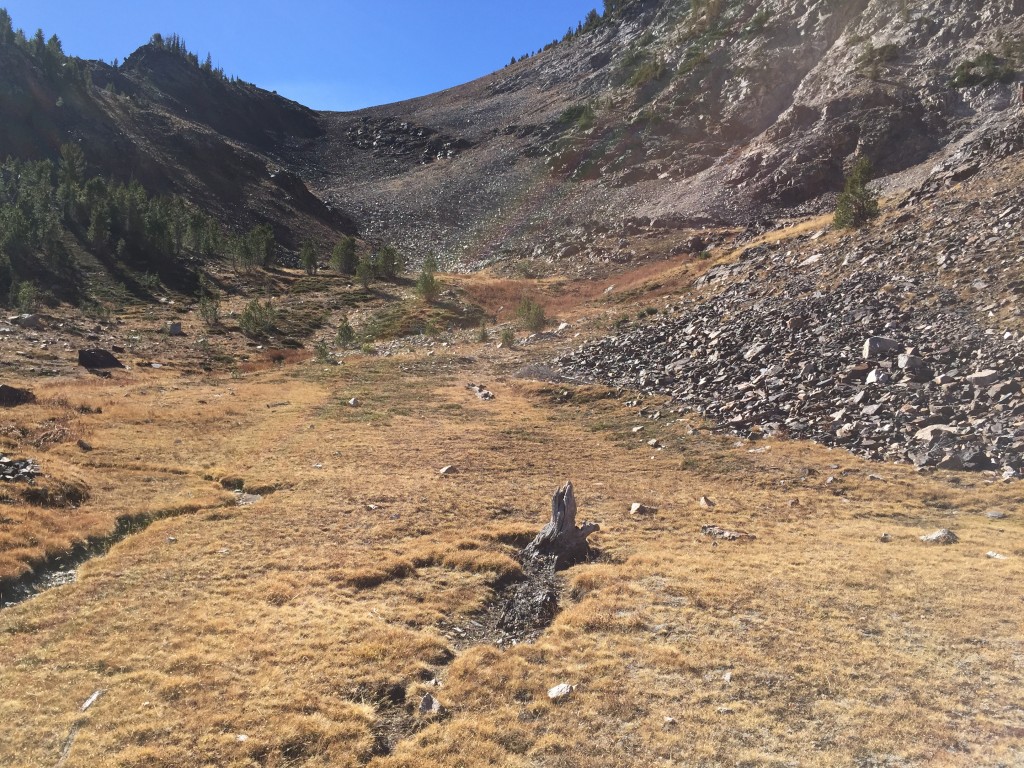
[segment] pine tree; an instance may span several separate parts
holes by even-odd
[[[315,248],[311,241],[306,240],[303,244],[300,251],[300,259],[307,275],[316,275],[319,267]]]
[[[0,45],[9,45],[13,43],[15,38],[11,17],[6,9],[0,8]]]
[[[358,258],[356,250],[356,242],[354,238],[347,236],[341,239],[335,247],[332,253],[331,261],[331,265],[333,269],[341,274],[351,275],[355,273],[358,262]]]
[[[416,284],[416,291],[425,302],[429,304],[434,302],[440,292],[441,285],[436,277],[437,265],[436,258],[431,254],[425,260]]]
[[[866,187],[872,176],[871,163],[867,157],[861,156],[855,162],[846,178],[843,192],[838,198],[834,216],[834,226],[838,228],[859,228],[879,215],[879,202],[877,196]]]
[[[357,279],[365,290],[369,288],[375,273],[374,266],[369,256],[365,256],[359,260],[355,273]]]
[[[374,259],[374,270],[377,276],[385,280],[392,280],[397,277],[403,266],[403,260],[399,252],[392,245],[384,245],[379,248],[376,253]]]

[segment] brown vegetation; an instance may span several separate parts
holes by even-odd
[[[225,501],[220,478],[281,490],[251,506],[202,511],[156,522],[83,567],[78,582],[0,612],[3,762],[17,766],[55,764],[66,749],[66,766],[503,765],[848,764],[889,758],[920,765],[992,765],[1019,760],[1024,743],[1012,707],[1019,681],[1020,619],[1014,602],[992,599],[1022,574],[1019,520],[991,521],[986,510],[1015,508],[1015,488],[975,478],[921,477],[904,467],[878,467],[817,447],[777,440],[755,445],[713,436],[688,419],[645,421],[607,392],[492,378],[496,401],[480,402],[463,384],[495,373],[486,355],[473,364],[456,348],[452,356],[353,357],[330,369],[307,363],[232,377],[141,373],[54,387],[44,397],[86,398],[103,413],[80,417],[80,430],[96,448],[83,454],[72,443],[48,450],[41,463],[88,483],[92,497],[67,518],[79,537],[130,510],[213,507]],[[572,477],[584,516],[601,522],[599,561],[566,572],[561,613],[537,642],[505,649],[461,639],[498,587],[521,573],[513,553],[543,525],[552,489]],[[756,532],[757,541],[718,543],[699,535],[706,522]],[[940,526],[956,527],[960,545],[929,548],[916,538]],[[430,691],[450,712],[437,720],[415,713],[421,696]],[[555,706],[545,692],[562,681],[579,686],[568,701]],[[659,507],[653,518],[630,518],[633,500]],[[4,535],[21,530],[4,506]],[[104,694],[84,713],[81,704],[100,689]],[[713,511],[697,505],[703,494],[716,500]],[[449,463],[460,471],[446,478],[436,472]],[[990,549],[1010,556],[1004,561],[985,558]]]

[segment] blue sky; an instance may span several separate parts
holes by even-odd
[[[201,59],[209,52],[224,71],[317,109],[354,109],[422,95],[465,82],[504,66],[512,57],[536,50],[578,23],[601,0],[292,0],[89,0],[0,0],[13,17],[14,26],[31,34],[41,26],[48,37],[57,33],[67,54],[108,61],[125,58],[155,32],[180,34]]]

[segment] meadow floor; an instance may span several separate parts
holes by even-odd
[[[772,439],[754,443],[708,432],[698,421],[663,409],[660,420],[641,416],[629,393],[526,381],[511,374],[532,355],[468,342],[382,357],[354,354],[335,367],[305,360],[235,375],[138,368],[103,380],[83,374],[30,383],[40,401],[3,417],[35,424],[59,416],[64,431],[38,455],[46,487],[86,487],[89,499],[78,506],[10,498],[0,508],[0,576],[18,574],[41,551],[59,550],[87,536],[102,537],[127,515],[141,528],[80,568],[77,581],[0,611],[0,765],[13,767],[413,766],[1011,766],[1024,764],[1023,540],[1019,485],[970,474],[916,474],[911,467],[874,464],[811,444]],[[514,554],[547,521],[551,492],[571,478],[583,518],[600,522],[597,560],[562,573],[561,611],[537,640],[500,648],[476,631],[492,597],[521,573]],[[757,534],[753,541],[715,541],[700,534],[705,523]],[[7,447],[30,455],[38,430],[6,431]],[[917,538],[944,526],[957,531],[959,544],[929,547]],[[551,703],[546,691],[560,682],[578,686],[565,701]],[[418,713],[427,692],[447,709],[440,715]],[[484,382],[496,399],[482,402],[466,382]],[[630,517],[633,501],[658,508],[652,517]],[[263,498],[239,507],[235,486]]]

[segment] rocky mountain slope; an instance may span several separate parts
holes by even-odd
[[[765,221],[785,210],[815,208],[840,187],[845,164],[862,153],[899,189],[919,179],[914,170],[928,167],[976,131],[995,130],[1009,122],[1020,103],[1017,72],[1024,56],[1024,3],[993,4],[978,0],[880,1],[703,0],[694,3],[636,0],[624,3],[587,32],[475,82],[423,98],[349,114],[321,115],[324,134],[289,156],[320,195],[352,213],[369,234],[391,238],[416,255],[435,249],[450,263],[465,266],[527,258],[554,272],[628,258],[629,245],[594,229],[631,220],[673,229]]]
[[[1024,304],[1024,198],[1022,194],[1024,131],[1020,127],[992,152],[979,149],[952,169],[941,167],[879,224],[852,235],[821,230],[792,240],[743,248],[738,260],[712,268],[683,300],[669,302],[658,316],[563,357],[559,362],[570,376],[611,382],[651,394],[669,394],[681,407],[702,413],[715,423],[755,440],[771,434],[809,438],[880,460],[911,461],[920,467],[998,471],[1004,478],[1018,477],[1024,469]],[[944,188],[939,181],[973,173],[978,173],[966,182]],[[1015,149],[1018,153],[999,161],[1000,149]]]
[[[341,233],[355,231],[354,223],[340,212],[329,209],[307,189],[301,179],[273,158],[282,147],[310,140],[323,133],[315,112],[199,64],[178,39],[166,43],[157,37],[118,66],[66,57],[56,40],[43,47],[31,40],[18,42],[12,33],[0,35],[0,157],[59,162],[61,145],[77,144],[84,153],[88,174],[120,182],[138,181],[150,195],[179,195],[232,230],[241,231],[259,224],[269,224],[283,250],[296,250],[303,236],[330,242]]]

